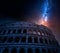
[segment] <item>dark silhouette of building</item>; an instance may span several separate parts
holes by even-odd
[[[16,22],[12,23],[8,23],[2,24],[0,26],[0,53],[59,53],[59,48],[60,50],[58,42],[57,41],[55,38],[55,37],[52,32],[48,27],[42,25],[38,25],[33,23],[25,22]]]

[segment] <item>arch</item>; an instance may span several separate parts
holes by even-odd
[[[32,37],[28,37],[28,42],[31,43],[32,43]]]
[[[41,38],[39,38],[40,43],[43,43],[43,39]]]
[[[52,44],[52,42],[49,38],[49,44]]]
[[[56,45],[59,45],[57,41],[56,40]]]
[[[31,34],[32,34],[32,29],[28,29],[28,33]]]
[[[39,48],[36,48],[35,51],[35,53],[40,53],[40,52]]]
[[[12,42],[13,41],[13,37],[9,37],[8,40],[8,42]]]
[[[47,38],[46,40],[45,38],[45,43],[48,44]]]
[[[42,53],[46,53],[46,50],[44,49],[42,49]]]
[[[24,28],[23,33],[27,33],[27,29],[25,29]]]
[[[38,37],[34,37],[34,43],[38,43]]]
[[[33,34],[37,34],[37,31],[35,30],[33,30]]]
[[[0,38],[0,42],[1,42],[3,37],[1,35]]]
[[[7,33],[8,34],[10,34],[11,30],[10,28]]]
[[[23,48],[22,47],[19,51],[19,53],[25,53],[25,49]]]
[[[52,53],[56,53],[56,52],[53,47],[52,52]]]
[[[51,53],[51,49],[48,49],[48,53]]]
[[[21,42],[25,43],[26,41],[26,37],[25,36],[21,38]]]
[[[56,47],[56,53],[59,53],[59,51]]]
[[[19,42],[20,38],[21,37],[16,36],[14,40],[14,42]]]
[[[19,28],[18,33],[21,33],[22,30],[20,29]]]
[[[0,30],[0,35],[2,32],[2,30]]]
[[[46,35],[44,34],[46,33],[42,32],[42,36]]]
[[[27,53],[33,53],[33,50],[30,48],[28,48],[27,51]]]
[[[13,33],[16,33],[16,29],[15,30],[14,28]]]
[[[49,34],[46,30],[45,32],[46,36],[49,36]]]
[[[4,35],[6,32],[6,30],[4,30],[3,33]]]
[[[11,51],[11,53],[17,53],[17,49],[15,48],[14,47]]]
[[[7,48],[5,48],[2,53],[9,53],[9,49]]]
[[[36,32],[39,34],[37,35],[41,35],[41,32],[40,31]]]
[[[3,37],[1,41],[2,43],[6,42],[7,38],[7,36],[6,36],[4,37]]]

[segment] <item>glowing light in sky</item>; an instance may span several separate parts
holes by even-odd
[[[44,0],[44,4],[42,10],[43,11],[42,14],[41,20],[41,24],[45,25],[44,22],[45,24],[48,20],[48,12],[50,8],[49,5],[49,1],[48,0]]]

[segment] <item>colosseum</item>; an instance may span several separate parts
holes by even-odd
[[[33,23],[25,22],[11,22],[9,23],[1,24],[0,27],[0,53],[60,53],[59,51],[60,51],[59,45],[56,39],[55,38],[55,37],[51,30],[47,27],[42,25],[38,25]]]

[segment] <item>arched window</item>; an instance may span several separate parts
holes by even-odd
[[[6,36],[2,38],[1,42],[3,43],[7,40],[7,36]]]
[[[39,38],[41,44],[42,42],[43,44],[43,39],[41,38]]]
[[[43,37],[45,35],[43,31],[42,34]]]
[[[37,34],[35,29],[33,32],[33,34]]]
[[[52,42],[49,38],[49,44],[52,44]]]
[[[27,29],[25,29],[24,28],[23,33],[27,33]]]
[[[51,53],[51,49],[48,49],[48,53]]]
[[[56,47],[56,53],[59,53],[59,51]]]
[[[2,30],[0,30],[0,35],[2,32]]]
[[[28,48],[27,53],[33,53],[33,50],[30,48]]]
[[[21,38],[21,42],[25,43],[26,41],[26,37],[25,36]]]
[[[9,37],[8,40],[8,42],[12,42],[13,41],[13,37]]]
[[[53,47],[52,52],[55,53],[57,52],[55,51]]]
[[[45,31],[46,36],[49,36],[48,32]]]
[[[31,43],[32,43],[32,37],[28,37],[28,42]]]
[[[42,53],[46,53],[46,50],[44,49],[42,49]]]
[[[10,28],[7,33],[8,34],[12,33],[11,32]]]
[[[56,40],[56,45],[59,45],[57,41]]]
[[[19,53],[25,53],[25,49],[23,48],[22,47],[19,51]]]
[[[32,30],[30,28],[28,31],[29,34],[32,34]]]
[[[7,48],[5,48],[2,53],[9,53],[9,49]]]
[[[19,28],[18,33],[21,33],[21,29],[20,30]]]
[[[16,33],[16,30],[14,28],[13,33]]]
[[[3,33],[4,35],[6,32],[6,30],[4,30]]]
[[[45,38],[45,43],[48,44],[48,42]]]
[[[1,42],[3,37],[1,35],[0,38],[0,42]]]
[[[34,43],[38,43],[38,38],[36,37],[34,37]]]
[[[40,53],[40,51],[37,47],[35,50],[35,53]]]
[[[17,53],[17,49],[15,48],[14,47],[11,51],[11,53]]]
[[[41,33],[42,32],[38,31],[38,35],[41,35]]]
[[[21,37],[16,36],[14,40],[14,42],[19,42],[20,38]]]

